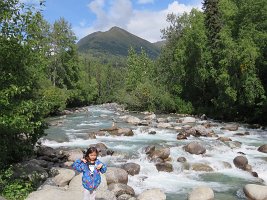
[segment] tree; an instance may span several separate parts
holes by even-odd
[[[46,110],[46,106],[38,92],[40,87],[41,73],[43,68],[40,53],[35,47],[35,38],[29,31],[30,28],[36,28],[36,13],[33,9],[28,7],[16,0],[5,0],[0,3],[1,16],[0,14],[0,72],[1,76],[0,81],[0,107],[1,111],[0,116],[0,151],[1,167],[11,162],[15,162],[20,160],[25,156],[31,153],[36,142],[43,134],[44,127],[43,118]]]

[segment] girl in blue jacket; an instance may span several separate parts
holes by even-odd
[[[74,162],[72,166],[73,168],[79,172],[83,172],[82,180],[82,184],[85,189],[84,192],[84,199],[82,200],[95,200],[96,190],[96,189],[99,185],[101,181],[101,179],[100,172],[105,173],[107,169],[106,165],[97,159],[98,153],[98,151],[96,147],[90,147],[87,151],[84,159],[79,159]]]

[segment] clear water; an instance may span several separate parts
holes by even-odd
[[[194,187],[204,185],[211,187],[215,191],[215,200],[242,200],[246,199],[242,190],[243,186],[249,183],[263,184],[267,184],[267,155],[256,150],[261,145],[267,143],[267,132],[259,129],[249,129],[241,124],[238,131],[229,131],[220,129],[224,124],[217,123],[218,126],[211,129],[220,136],[230,137],[234,141],[242,142],[241,147],[232,149],[227,145],[213,138],[199,138],[191,137],[187,140],[181,141],[176,141],[177,131],[173,130],[148,127],[135,126],[125,123],[120,117],[128,114],[126,113],[120,113],[114,110],[108,109],[101,106],[92,106],[88,108],[88,112],[48,119],[53,123],[59,122],[59,126],[52,126],[46,130],[47,135],[41,139],[43,144],[54,148],[63,147],[78,148],[76,147],[87,148],[89,144],[94,144],[100,142],[105,143],[108,147],[116,152],[114,156],[99,158],[110,166],[119,166],[124,163],[129,162],[134,162],[140,164],[141,168],[139,175],[133,176],[129,176],[129,185],[132,186],[137,194],[141,193],[143,190],[153,188],[161,188],[166,194],[168,200],[183,200],[187,199],[187,195]],[[149,145],[156,145],[156,147],[169,147],[171,150],[171,155],[174,171],[170,173],[166,172],[158,172],[154,163],[149,162],[142,149]],[[111,127],[114,120],[117,126],[133,128],[134,136],[130,137],[118,136],[99,136],[95,139],[89,139],[89,134],[103,128]],[[233,164],[233,159],[240,154],[238,152],[244,152],[253,170],[257,172],[260,178],[255,178],[247,172],[235,168]],[[181,156],[185,156],[189,163],[203,163],[207,164],[213,168],[215,172],[197,172],[185,169],[183,164],[176,161]],[[205,155],[192,155],[184,151],[182,147],[186,144],[193,141],[197,141],[201,143],[206,147],[207,151]],[[251,135],[241,136],[234,136],[235,133],[245,132],[248,131]],[[224,166],[223,161],[230,163],[233,167],[229,169]],[[141,120],[145,115],[132,113],[131,115],[138,116]],[[157,135],[151,135],[147,133],[150,131],[156,131]],[[179,118],[175,115],[171,115],[174,120]],[[164,115],[156,117],[168,117]]]

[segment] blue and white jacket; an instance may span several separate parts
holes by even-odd
[[[87,163],[85,163],[79,159],[72,164],[72,167],[79,172],[83,172],[82,180],[82,184],[84,188],[91,191],[92,190],[96,189],[99,185],[101,181],[100,171],[102,173],[105,173],[107,169],[106,165],[97,159],[95,162],[95,168],[93,172],[91,172],[89,168]],[[99,164],[103,164],[103,165],[100,170],[96,169],[96,168]]]

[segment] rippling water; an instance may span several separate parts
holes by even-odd
[[[234,141],[242,142],[241,147],[232,149],[225,144],[213,138],[199,137],[201,138],[190,137],[188,140],[176,141],[177,131],[168,129],[161,129],[150,127],[133,126],[122,121],[119,117],[127,114],[100,106],[92,106],[87,108],[89,112],[81,113],[49,119],[53,123],[60,122],[58,126],[52,126],[46,130],[47,136],[41,139],[44,145],[50,146],[54,148],[63,147],[77,148],[75,147],[87,148],[89,144],[94,144],[100,142],[105,143],[108,147],[116,152],[115,156],[107,156],[100,159],[105,162],[110,166],[118,166],[126,162],[133,162],[141,165],[141,169],[139,175],[133,176],[129,176],[129,181],[128,185],[132,186],[137,194],[141,193],[143,190],[153,188],[161,188],[167,195],[167,200],[183,200],[187,199],[187,194],[196,186],[206,185],[212,188],[215,193],[215,199],[220,200],[232,200],[236,199],[241,200],[246,199],[242,191],[244,185],[250,183],[261,183],[260,179],[252,177],[249,173],[241,170],[234,167],[233,160],[241,152],[245,153],[253,170],[257,172],[263,184],[267,184],[267,154],[256,151],[258,147],[267,142],[267,132],[259,129],[249,129],[244,125],[240,125],[238,131],[233,131],[221,130],[223,124],[212,122],[218,125],[217,127],[212,127],[213,131],[220,136],[230,137]],[[145,154],[142,152],[142,148],[149,145],[153,145],[165,147],[169,147],[171,151],[170,155],[174,169],[172,173],[164,172],[158,172],[154,164],[148,161]],[[89,134],[102,128],[110,128],[114,120],[119,127],[129,127],[133,129],[134,137],[115,136],[99,136],[95,139],[88,139]],[[185,170],[183,164],[176,161],[177,157],[185,156],[189,163],[203,163],[207,164],[213,168],[215,172],[197,172],[189,170]],[[182,147],[192,141],[197,141],[201,143],[206,147],[207,151],[205,155],[192,155],[184,151]],[[242,133],[248,131],[251,135],[241,136],[236,136],[235,133]],[[230,170],[224,166],[223,161],[231,163],[232,167]],[[151,135],[147,133],[150,131],[156,131],[157,135]],[[133,114],[141,119],[145,116],[141,114]],[[179,118],[175,115],[169,115],[173,118]],[[166,115],[156,117],[167,117]],[[203,123],[202,120],[196,123]]]

